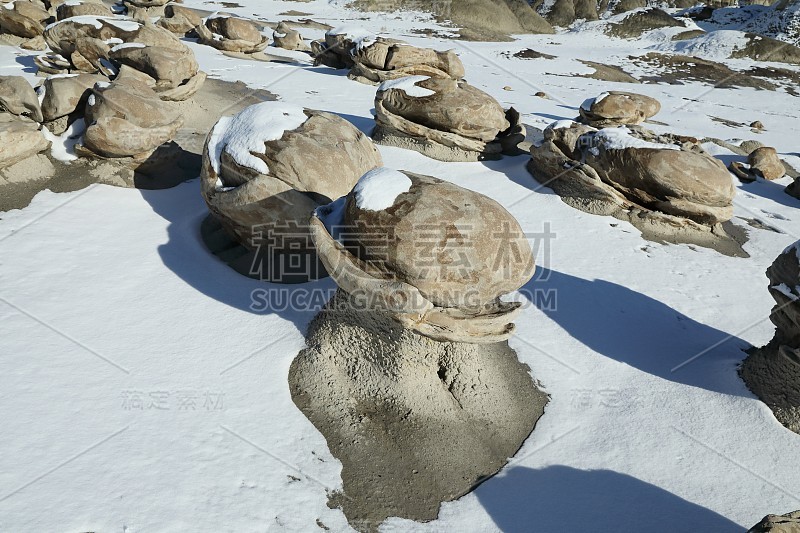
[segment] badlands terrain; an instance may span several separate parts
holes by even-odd
[[[0,76],[20,76],[39,91],[26,100],[3,84],[0,189],[0,532],[345,531],[747,531],[766,516],[800,510],[800,437],[796,316],[800,228],[800,91],[799,6],[783,0],[775,7],[552,1],[527,5],[483,2],[183,1],[190,13],[162,25],[149,7],[100,5],[115,22],[84,21],[111,50],[109,58],[75,46],[74,36],[47,41],[13,35],[8,22],[0,36]],[[535,257],[510,293],[522,306],[513,331],[454,329],[437,339],[435,323],[401,323],[379,315],[362,321],[341,310],[314,321],[328,301],[341,302],[350,274],[292,284],[270,283],[247,271],[253,258],[232,244],[251,225],[231,218],[223,196],[247,180],[219,165],[250,158],[268,128],[311,130],[308,136],[325,157],[300,159],[307,175],[329,177],[327,201],[314,197],[307,211],[348,195],[351,218],[359,189],[337,177],[387,166],[378,178],[438,191],[410,199],[438,214],[437,195],[497,210],[497,219],[518,222]],[[378,36],[441,52],[442,82],[433,73],[376,87],[380,69],[351,71],[353,52],[371,46]],[[606,153],[649,148],[679,159],[674,187],[686,196],[662,198],[658,184],[643,192],[618,181]],[[402,382],[426,438],[409,431],[385,442],[354,430],[367,420],[396,424],[382,404],[358,405],[360,417],[335,412],[364,389],[376,397]],[[459,379],[499,385],[485,406],[474,388],[463,393],[490,422],[437,435],[431,427]],[[411,120],[415,95],[475,98],[477,113],[444,132]],[[346,382],[336,372],[366,356],[379,359],[393,349],[398,360],[412,362],[384,380]],[[614,91],[645,96],[630,130],[604,115],[599,104],[614,101]],[[163,38],[133,19],[155,21],[181,38],[172,52],[144,60],[136,40]],[[335,204],[317,210],[316,242],[324,264],[337,249],[324,217],[337,213]],[[397,195],[411,196],[409,185],[388,199],[376,193],[359,208],[385,212]],[[564,185],[553,166],[578,173],[597,189]],[[453,134],[470,119],[480,128],[497,123],[490,137]],[[253,26],[224,36],[226,15],[251,20]],[[770,171],[753,170],[751,152],[761,146]],[[325,44],[326,35],[350,37],[345,52]],[[120,105],[148,109],[115,122]],[[58,108],[66,92],[77,91],[68,113]],[[422,350],[455,360],[437,367]],[[298,30],[303,39],[279,47],[289,30]],[[471,465],[485,466],[487,475],[468,479]],[[341,324],[367,332],[355,340]],[[683,186],[684,175],[708,187]],[[427,493],[430,475],[443,483]]]

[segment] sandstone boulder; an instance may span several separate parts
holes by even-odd
[[[6,7],[10,4],[0,5],[0,27],[3,31],[19,37],[28,38],[35,38],[42,35],[44,31],[44,26],[43,21],[50,17],[46,12],[31,2],[23,0],[18,0],[12,4],[12,8]],[[41,18],[43,12],[45,18]]]
[[[581,122],[597,128],[624,125],[638,125],[657,114],[662,107],[656,99],[646,96],[629,92],[611,91],[585,101],[579,109]]]
[[[28,83],[26,79],[20,76],[0,76],[0,112],[4,111],[19,116],[25,116],[37,122],[42,122],[43,118],[40,104],[37,95],[32,86]]]
[[[64,20],[72,17],[85,16],[112,17],[113,13],[109,7],[99,1],[85,1],[80,3],[70,2],[64,3],[58,6],[56,11],[58,20]]]
[[[202,18],[193,10],[186,7],[171,3],[166,5],[164,9],[164,16],[159,19],[158,24],[172,33],[183,36],[187,36],[194,33],[196,27],[202,24]]]
[[[198,25],[195,29],[201,43],[224,51],[250,54],[264,50],[268,44],[268,37],[264,36],[255,24],[250,20],[224,15],[216,15],[206,19],[205,23]]]
[[[749,530],[748,533],[800,533],[800,510],[782,515],[768,515],[762,519],[759,523]]]
[[[184,45],[169,48],[160,46],[147,46],[136,43],[125,43],[114,47],[110,51],[109,56],[115,63],[130,67],[151,77],[154,82],[152,86],[163,100],[184,100],[196,93],[205,79],[205,74],[199,71],[199,66],[192,51]]]
[[[750,390],[771,408],[777,419],[785,426],[796,433],[800,433],[800,254],[800,240],[787,248],[766,271],[769,282],[769,292],[775,301],[770,318],[776,328],[775,334],[770,343],[759,349],[752,350],[740,369],[740,374]]]
[[[423,76],[411,76],[385,82],[378,88],[375,101],[376,127],[372,136],[378,143],[416,150],[432,158],[447,161],[474,161],[500,157],[502,153],[515,153],[517,144],[524,139],[525,131],[515,110],[504,111],[494,98],[463,81]]]
[[[238,243],[251,250],[260,249],[267,234],[275,239],[262,250],[270,254],[297,254],[298,258],[316,261],[308,229],[308,218],[314,209],[348,193],[363,174],[382,163],[378,150],[366,136],[347,121],[333,114],[310,110],[280,102],[265,102],[247,108],[235,116],[222,118],[211,131],[205,145],[201,178],[201,192],[212,214]],[[276,271],[270,278],[278,278],[282,274]]]
[[[728,236],[721,225],[732,218],[735,190],[731,176],[722,162],[705,152],[695,140],[623,127],[598,129],[568,121],[562,121],[547,128],[544,133],[544,140],[531,148],[532,158],[528,167],[535,179],[551,188],[572,206],[591,213],[615,216],[631,222],[650,238],[672,242],[686,242],[712,247],[731,255],[743,255],[741,247]]]
[[[341,26],[327,31],[323,41],[312,41],[311,46],[316,65],[325,65],[337,69],[354,67],[353,53],[355,49],[375,42],[377,38],[373,33],[359,27],[351,26]]]
[[[273,33],[273,41],[277,47],[288,50],[301,51],[310,51],[311,49],[301,36],[300,32],[294,29],[282,20],[277,26]]]
[[[30,157],[49,148],[50,144],[39,129],[39,125],[29,121],[21,120],[8,114],[0,114],[0,145],[2,149],[0,153],[0,168],[5,168]]]
[[[465,73],[463,64],[453,50],[443,51],[415,47],[399,41],[378,37],[375,41],[365,45],[357,46],[352,53],[354,65],[349,74],[349,78],[365,83],[377,84],[390,79],[395,79],[415,75],[421,75],[438,78],[450,78],[458,80],[464,77]]]
[[[85,119],[87,126],[83,144],[78,150],[78,154],[106,158],[130,158],[141,161],[150,156],[158,147],[174,138],[175,134],[184,122],[178,111],[161,101],[156,92],[146,84],[133,79],[128,79],[123,82],[117,81],[110,84],[101,83],[95,85],[86,104]]]
[[[48,77],[43,84],[41,89],[44,93],[41,105],[44,121],[50,122],[72,114],[84,107],[96,83],[108,81],[104,76],[91,74],[75,74],[73,75],[57,75]]]
[[[519,304],[502,302],[500,297],[518,289],[531,279],[535,267],[531,248],[517,221],[498,203],[480,194],[432,177],[382,168],[367,172],[347,196],[317,211],[312,219],[312,236],[323,264],[340,287],[349,294],[366,300],[377,310],[388,313],[400,323],[422,334],[441,341],[492,343],[507,339],[514,331],[513,319],[519,311]]]
[[[775,148],[769,147],[761,147],[752,151],[748,157],[748,163],[753,173],[768,180],[773,180],[781,178],[787,173],[783,163],[779,157]]]

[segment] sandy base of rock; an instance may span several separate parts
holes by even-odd
[[[306,347],[291,365],[289,381],[293,401],[325,437],[332,454],[342,462],[343,491],[330,495],[329,506],[342,508],[351,525],[359,531],[374,531],[388,517],[395,516],[421,521],[435,520],[442,502],[457,499],[500,470],[522,445],[542,415],[548,398],[531,379],[528,366],[521,363],[506,342],[481,345],[437,342],[404,328],[386,314],[360,309],[341,289],[310,326]]]
[[[211,253],[238,273],[256,280],[286,284],[294,284],[305,283],[327,277],[327,272],[316,254],[312,251],[308,251],[291,254],[268,254],[261,251],[254,251],[243,246],[231,237],[213,215],[209,214],[201,224],[201,236],[204,243]]]
[[[376,126],[372,133],[373,140],[378,144],[416,151],[430,158],[445,162],[474,162],[501,159],[502,155],[498,142],[491,151],[481,152],[466,150],[458,147],[448,146],[438,143],[424,137],[418,137],[409,135],[394,129],[382,126]]]
[[[746,230],[730,222],[708,226],[683,218],[651,210],[644,207],[624,207],[614,201],[609,200],[612,196],[599,189],[591,187],[583,183],[572,183],[568,180],[556,179],[540,181],[530,161],[527,166],[529,173],[542,185],[552,189],[567,204],[584,212],[604,216],[612,216],[618,219],[629,222],[641,232],[644,239],[660,243],[695,245],[716,250],[724,255],[746,258],[750,256],[742,247],[748,240]]]
[[[750,390],[771,408],[779,422],[793,432],[800,434],[800,365],[791,361],[779,353],[780,343],[774,340],[766,346],[751,350],[749,355],[740,368],[740,375]]]

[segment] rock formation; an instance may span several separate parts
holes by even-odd
[[[635,93],[616,91],[603,93],[597,97],[586,100],[579,108],[581,122],[596,128],[625,125],[638,125],[657,114],[661,108],[660,102],[653,98]]]
[[[311,47],[315,60],[315,65],[325,65],[337,69],[352,68],[355,63],[353,56],[354,51],[359,47],[373,43],[378,38],[372,33],[362,28],[349,26],[342,26],[326,31],[324,40],[312,41]]]
[[[64,20],[72,17],[85,16],[112,17],[114,12],[106,5],[99,1],[85,1],[83,2],[66,2],[57,6],[56,10],[57,20]]]
[[[95,85],[86,105],[85,118],[87,126],[82,145],[76,148],[80,155],[113,159],[118,158],[130,158],[136,161],[143,161],[152,155],[158,147],[174,138],[175,134],[183,123],[183,119],[177,111],[171,108],[161,100],[156,92],[145,83],[134,78],[107,83],[99,83]]]
[[[44,50],[46,47],[42,37],[46,23],[51,19],[51,14],[37,3],[25,0],[18,0],[4,4],[0,4],[0,33],[9,34],[19,39],[18,43],[21,47],[34,50]]]
[[[768,515],[762,519],[759,523],[749,530],[748,533],[800,533],[800,510],[782,515]]]
[[[362,298],[374,308],[388,314],[405,326],[439,341],[491,343],[508,339],[514,330],[513,319],[520,310],[519,304],[502,302],[500,297],[522,287],[533,276],[534,262],[530,247],[519,224],[502,206],[487,197],[435,178],[385,169],[376,169],[366,174],[347,197],[317,211],[311,222],[311,234],[323,264],[340,287],[354,297]]]
[[[376,125],[373,136],[377,143],[415,150],[429,157],[443,161],[474,161],[499,158],[504,153],[517,154],[517,145],[525,138],[525,128],[519,121],[519,114],[512,108],[505,112],[494,98],[462,81],[422,76],[411,76],[385,82],[378,88],[375,101]]]
[[[193,10],[171,2],[164,7],[164,16],[159,19],[158,24],[172,33],[182,36],[189,36],[195,34],[195,28],[203,23],[201,17]]]
[[[228,52],[251,54],[265,50],[269,40],[252,21],[227,15],[217,14],[206,19],[204,24],[198,25],[195,29],[201,43]]]
[[[28,83],[26,79],[20,76],[0,76],[0,112],[5,112],[14,115],[29,118],[36,122],[42,122],[43,118],[40,103],[37,95],[32,86]]]
[[[297,51],[311,51],[311,47],[303,38],[298,30],[294,29],[282,20],[277,26],[273,33],[273,39],[276,46],[283,49]]]
[[[613,216],[630,222],[644,233],[645,237],[660,241],[692,243],[714,248],[729,255],[747,255],[722,225],[732,218],[735,190],[731,176],[722,162],[705,152],[696,140],[672,135],[657,135],[641,128],[623,127],[598,129],[568,121],[562,121],[549,126],[544,132],[544,141],[532,146],[528,169],[537,181],[553,189],[569,205],[590,213]]]
[[[49,148],[50,142],[46,140],[41,131],[39,125],[31,121],[19,118],[7,113],[0,113],[0,145],[2,149],[0,153],[0,169],[10,166]]]
[[[267,102],[247,108],[236,116],[222,118],[209,134],[204,151],[201,179],[201,191],[211,212],[233,239],[244,247],[262,254],[261,260],[269,262],[271,257],[284,254],[288,257],[295,255],[316,264],[316,257],[308,230],[308,218],[314,209],[348,193],[365,172],[382,164],[380,154],[370,140],[350,123],[335,115],[277,102]],[[287,281],[286,272],[270,270],[257,275],[278,281]]]
[[[437,517],[440,503],[460,497],[497,472],[520,447],[542,414],[548,397],[532,382],[527,365],[521,364],[506,341],[514,329],[512,321],[520,309],[518,304],[501,302],[500,296],[517,289],[529,280],[535,267],[531,250],[518,223],[502,206],[482,195],[432,177],[380,168],[367,173],[347,196],[317,210],[311,222],[312,237],[323,262],[340,289],[310,327],[307,345],[292,364],[289,381],[294,402],[324,435],[332,452],[342,463],[343,491],[330,495],[329,505],[341,507],[353,527],[360,531],[375,531],[389,515],[428,522]]]
[[[796,433],[800,433],[800,269],[800,241],[787,248],[766,271],[769,282],[769,291],[776,303],[771,312],[770,319],[776,327],[775,335],[768,345],[752,351],[741,367],[740,373],[748,388],[770,407],[778,420],[785,426]]]
[[[362,41],[351,52],[354,63],[348,77],[362,83],[377,84],[387,80],[400,78],[415,75],[459,80],[465,76],[464,66],[453,50],[444,51],[415,47],[399,41],[378,37],[373,41]]]

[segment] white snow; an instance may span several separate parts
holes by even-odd
[[[610,93],[604,92],[596,97],[586,99],[580,106],[584,111],[589,111],[594,104],[601,101],[607,97]]]
[[[354,189],[356,204],[360,209],[372,211],[382,211],[392,206],[398,196],[409,191],[412,183],[409,177],[403,173],[393,169],[382,167],[370,171],[360,178]]]
[[[78,119],[72,123],[64,133],[60,135],[56,135],[50,132],[46,127],[42,126],[42,132],[45,138],[51,142],[51,154],[53,158],[61,161],[68,162],[79,159],[75,152],[75,145],[80,144],[87,127],[84,119]]]
[[[415,75],[382,82],[380,86],[378,87],[377,92],[384,92],[393,89],[401,90],[411,97],[423,97],[435,95],[436,93],[429,89],[417,85],[417,83],[430,79],[430,76]]]
[[[141,28],[141,24],[135,21],[131,20],[125,20],[117,18],[109,18],[104,20],[110,24],[125,32],[132,32],[137,31]]]
[[[0,416],[4,422],[0,450],[0,531],[194,531],[201,533],[224,531],[310,531],[353,532],[340,510],[327,507],[327,492],[342,489],[341,463],[332,456],[323,437],[293,403],[287,382],[290,363],[304,346],[304,332],[336,286],[329,279],[290,288],[244,278],[208,252],[198,235],[208,211],[195,180],[169,190],[144,191],[100,185],[69,193],[41,192],[26,209],[0,213]],[[768,318],[774,304],[764,272],[782,250],[800,238],[800,202],[781,190],[792,181],[737,183],[734,225],[756,217],[782,233],[747,226],[749,259],[727,257],[705,248],[647,242],[631,224],[574,210],[528,175],[526,155],[481,163],[440,163],[412,151],[380,146],[385,166],[438,177],[490,196],[512,213],[537,246],[537,275],[522,292],[534,302],[522,311],[511,346],[552,398],[535,430],[501,473],[460,499],[442,505],[439,518],[426,524],[392,517],[381,533],[561,531],[566,525],[577,531],[604,532],[746,531],[765,515],[800,509],[800,437],[783,428],[737,376],[745,347],[766,345],[776,329]],[[658,70],[630,61],[664,41],[611,39],[591,31],[519,36],[509,43],[467,42],[419,35],[419,29],[452,35],[454,29],[408,13],[357,13],[342,2],[316,1],[302,4],[309,17],[335,26],[352,21],[375,33],[436,49],[456,48],[472,84],[519,111],[532,136],[555,121],[574,118],[583,99],[623,85],[578,76],[592,72],[577,59],[619,66],[637,77],[657,75]],[[784,92],[723,88],[690,80],[681,85],[646,83],[626,87],[663,103],[654,131],[704,137],[757,139],[785,154],[798,154],[800,100]],[[323,67],[236,59],[188,40],[201,66],[212,77],[266,89],[298,105],[340,113],[366,133],[372,128],[375,89]],[[20,65],[38,53],[0,45],[0,73],[38,81],[33,70]],[[239,0],[236,15],[276,21],[296,3]],[[501,54],[529,48],[558,57],[552,60],[518,60]],[[759,134],[713,121],[712,115],[744,124],[760,119],[767,128]],[[733,69],[749,70],[752,60],[724,60]],[[324,38],[324,30],[309,28],[302,33],[311,39]],[[208,9],[201,0],[185,0],[187,6]],[[285,300],[318,303],[302,305],[281,304]],[[549,99],[532,97],[541,89]]]
[[[567,119],[563,120],[560,120],[555,122],[549,126],[550,128],[554,130],[566,128],[570,128],[572,125],[576,123],[575,121]]]
[[[253,153],[266,153],[265,142],[280,139],[286,131],[297,129],[305,123],[308,117],[304,113],[303,107],[281,102],[265,102],[249,107],[232,117],[222,117],[212,131],[209,143],[209,151],[213,156],[212,165],[216,172],[220,171],[222,152],[226,151],[239,164],[265,174],[270,173],[267,164],[261,159],[253,155]]]
[[[102,28],[102,21],[108,21],[115,20],[111,17],[102,17],[90,15],[79,16],[71,17],[54,22],[48,25],[45,29],[47,30],[65,22],[70,22],[83,25],[91,25],[98,29]]]
[[[130,48],[145,48],[146,44],[134,42],[129,43],[122,43],[115,46],[111,48],[111,52],[119,51],[120,50]]]
[[[618,127],[604,128],[597,131],[593,136],[594,141],[599,141],[608,150],[632,148],[645,149],[680,150],[677,145],[651,142],[640,139],[631,135],[630,131],[626,126]]]

